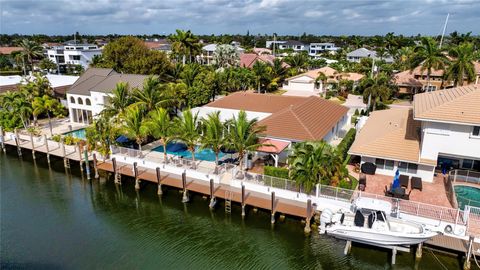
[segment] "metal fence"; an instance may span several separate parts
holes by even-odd
[[[465,182],[469,183],[480,184],[480,172],[468,170],[464,170],[456,169],[449,172],[449,180],[450,178],[452,182]]]

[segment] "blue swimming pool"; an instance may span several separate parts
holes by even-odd
[[[167,145],[167,153],[182,157],[187,159],[191,159],[192,158],[192,154],[186,149],[185,145],[184,145],[180,143],[171,143]],[[196,147],[195,156],[196,160],[215,161],[215,153],[210,149],[202,149],[201,150],[199,146]],[[161,146],[154,148],[153,151],[162,152],[163,154],[163,146]],[[227,154],[224,153],[220,151],[219,158],[220,159]]]
[[[66,136],[70,135],[76,138],[77,138],[81,139],[86,140],[86,132],[84,128],[82,129],[80,129],[72,131],[65,133],[63,134]]]
[[[476,207],[480,207],[480,188],[472,187],[473,186],[456,185],[454,188],[459,208],[464,210],[465,205],[475,206]]]

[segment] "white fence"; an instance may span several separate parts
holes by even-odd
[[[469,170],[462,170],[456,169],[449,172],[449,180],[450,178],[452,182],[463,182],[476,184],[480,184],[480,172],[473,171]]]

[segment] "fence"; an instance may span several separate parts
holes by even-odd
[[[451,180],[453,182],[465,182],[469,183],[480,184],[480,172],[473,171],[469,170],[464,170],[456,169],[449,172],[449,176],[448,176]]]

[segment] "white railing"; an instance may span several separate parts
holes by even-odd
[[[456,169],[449,172],[449,180],[450,178],[452,182],[465,182],[469,183],[480,184],[480,172],[468,170],[464,170]]]

